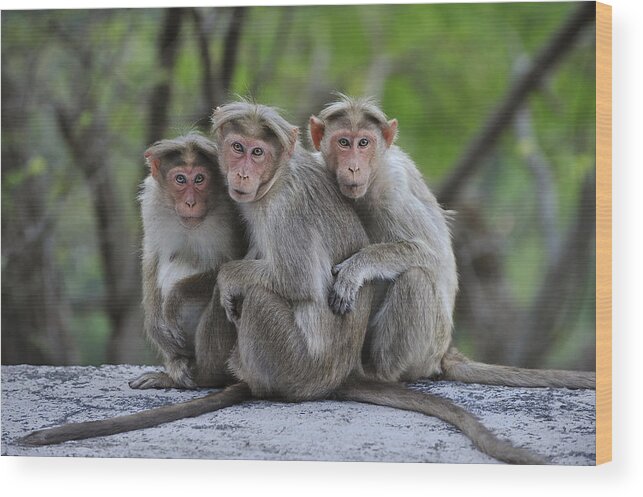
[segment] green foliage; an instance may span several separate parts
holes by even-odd
[[[415,159],[430,185],[438,186],[514,79],[517,59],[532,59],[575,6],[569,3],[338,6],[293,6],[289,23],[284,7],[250,7],[242,31],[230,94],[246,95],[254,87],[257,100],[281,107],[289,118],[305,120],[320,109],[312,95],[331,100],[330,89],[361,95],[369,86],[376,63],[389,63],[378,98],[387,114],[400,120],[399,144]],[[120,215],[127,217],[132,233],[139,233],[136,192],[144,174],[142,154],[146,147],[150,94],[157,83],[169,77],[172,82],[169,137],[185,132],[211,111],[204,106],[201,84],[202,66],[192,16],[184,16],[177,62],[172,74],[163,74],[158,59],[158,39],[164,13],[161,9],[109,10],[5,11],[2,17],[3,108],[5,83],[25,92],[25,123],[20,129],[2,124],[3,158],[7,146],[14,144],[23,150],[28,161],[6,171],[3,163],[2,204],[5,216],[20,199],[21,185],[35,177],[46,178],[50,185],[47,201],[56,217],[57,262],[65,275],[65,287],[71,300],[100,297],[104,291],[88,185],[80,180],[63,143],[55,115],[56,106],[85,100],[88,104],[77,121],[77,133],[97,123],[112,152],[107,163],[116,170],[117,186],[126,202]],[[594,42],[590,32],[528,101],[538,146],[552,167],[559,206],[559,229],[564,230],[572,219],[582,178],[594,167],[595,141]],[[538,227],[533,179],[524,164],[524,148],[509,128],[484,171],[470,183],[477,188],[485,220],[502,236],[512,287],[523,303],[533,296],[543,264],[543,239]],[[106,317],[96,312],[73,317],[72,328],[83,350],[83,363],[99,362],[108,327]],[[214,11],[209,45],[215,70],[222,61],[229,8]],[[586,306],[577,326],[584,326],[593,319]]]
[[[88,313],[75,313],[73,316],[71,326],[73,338],[76,342],[81,353],[79,365],[88,365],[101,364],[105,363],[106,357],[105,353],[109,331],[109,323],[104,313],[99,311]]]

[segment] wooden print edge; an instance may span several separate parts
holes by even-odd
[[[596,2],[596,188],[596,373],[596,465],[612,461],[612,261],[612,224],[611,215],[612,193],[612,9],[609,5]]]

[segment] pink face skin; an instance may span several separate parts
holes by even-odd
[[[273,145],[266,141],[260,139],[232,133],[225,136],[220,154],[221,164],[227,177],[228,189],[230,197],[237,202],[244,203],[256,200],[261,197],[260,187],[270,179],[276,154]]]
[[[374,163],[377,156],[378,145],[377,140],[382,138],[372,131],[365,129],[354,131],[347,129],[338,129],[328,137],[328,148],[325,154],[327,163],[335,173],[341,193],[350,198],[360,198],[365,194],[369,186],[369,180],[376,164]]]
[[[207,168],[200,166],[186,166],[174,167],[168,171],[165,177],[167,188],[175,203],[175,211],[180,218],[183,225],[187,227],[194,227],[200,224],[205,217],[208,211],[208,199],[210,188],[210,173]]]

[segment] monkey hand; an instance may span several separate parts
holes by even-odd
[[[232,293],[221,292],[220,300],[221,304],[225,311],[227,319],[231,322],[237,325],[240,319],[240,307],[239,305],[241,301],[240,295],[236,295]]]
[[[242,295],[240,290],[233,284],[224,268],[218,274],[218,284],[220,296],[220,302],[225,311],[227,319],[236,325],[238,325],[241,313],[240,305],[242,301]]]
[[[181,324],[181,310],[184,304],[179,293],[173,291],[166,299],[162,307],[163,317],[166,324],[161,329],[162,334],[177,347],[183,350],[186,346],[186,337]]]
[[[337,265],[332,269],[332,273],[337,276],[329,294],[328,301],[332,311],[338,315],[343,315],[352,311],[355,305],[358,293],[362,283],[361,279],[357,274],[355,270],[355,265],[351,263],[351,258]]]

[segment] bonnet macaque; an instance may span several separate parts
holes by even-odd
[[[243,257],[245,248],[238,214],[226,191],[219,169],[215,144],[203,136],[194,134],[157,142],[144,153],[150,172],[143,185],[140,195],[143,229],[143,303],[145,315],[144,331],[163,357],[166,372],[148,372],[129,383],[132,388],[192,388],[207,386],[223,386],[234,381],[227,370],[227,362],[236,339],[234,328],[219,305],[219,298],[215,288],[217,272],[224,262]]]
[[[364,352],[366,370],[384,380],[412,380],[429,377],[468,382],[531,387],[544,386],[578,388],[595,388],[595,374],[589,372],[533,370],[485,364],[471,361],[451,346],[453,321],[452,317],[458,284],[456,267],[447,220],[449,215],[439,206],[410,157],[394,144],[398,128],[397,119],[389,120],[371,98],[356,99],[342,95],[322,110],[318,117],[312,116],[309,123],[310,138],[345,197],[351,199],[371,241],[369,245],[332,268],[336,278],[328,301],[336,314],[343,315],[352,311],[355,297],[364,283],[378,281],[380,287],[369,325]]]

